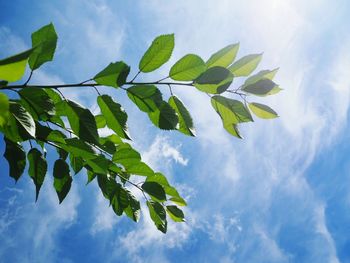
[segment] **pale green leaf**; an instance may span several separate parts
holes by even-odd
[[[125,84],[128,75],[130,71],[130,67],[123,62],[121,61],[119,62],[111,63],[104,69],[100,72],[93,78],[96,82],[96,83],[107,86],[115,87],[119,87]]]
[[[179,99],[175,96],[171,96],[169,99],[169,104],[175,111],[176,112],[179,119],[179,126],[178,130],[186,135],[195,136],[195,131],[193,126],[193,122],[189,112],[188,111],[183,104],[180,99]]]
[[[260,62],[262,58],[262,54],[251,54],[253,55],[248,55],[240,59],[233,64],[228,68],[233,74],[235,77],[246,76],[250,75],[257,67]]]
[[[142,72],[149,72],[153,71],[161,66],[168,61],[171,56],[174,46],[174,34],[171,34],[167,35],[162,35],[155,38],[151,45],[145,53],[142,58],[139,64],[139,70]]]
[[[206,63],[207,67],[210,68],[216,66],[226,67],[230,65],[234,60],[238,51],[239,47],[239,43],[235,43],[237,44],[232,44],[225,47],[213,54]]]
[[[0,60],[0,80],[4,80],[10,82],[14,82],[20,80],[23,76],[24,75],[27,62],[28,58],[33,51],[33,49],[29,49],[29,50],[23,52],[7,58]]]
[[[272,109],[268,106],[263,104],[252,102],[254,103],[249,103],[249,107],[252,112],[258,117],[260,118],[267,119],[277,118],[278,116],[278,114]]]
[[[231,84],[233,80],[233,76],[231,72],[225,68],[223,67],[212,67],[207,70],[198,77],[194,82],[194,86],[199,90],[207,93],[218,94],[223,92],[226,91]]]
[[[195,79],[202,73],[206,70],[206,66],[204,62],[199,56],[193,54],[190,54],[186,55],[174,64],[170,70],[169,77],[170,77],[175,80],[182,81],[191,81]]]

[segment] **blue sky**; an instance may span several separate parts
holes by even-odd
[[[168,234],[164,235],[156,230],[145,211],[138,225],[123,217],[115,217],[95,185],[85,186],[85,174],[77,175],[70,193],[62,205],[58,205],[50,176],[46,179],[38,202],[34,204],[34,186],[27,175],[16,184],[8,176],[7,163],[0,157],[0,262],[350,262],[350,142],[348,113],[350,101],[350,36],[348,32],[350,3],[346,0],[327,1],[323,0],[275,0],[159,1],[113,1],[95,0],[27,1],[0,1],[0,57],[5,57],[30,47],[30,33],[52,21],[59,35],[59,42],[54,62],[47,64],[33,76],[32,83],[68,83],[89,79],[112,61],[123,60],[129,64],[135,73],[138,61],[154,37],[166,33],[175,33],[176,43],[171,61],[154,74],[142,76],[145,81],[166,75],[171,64],[187,53],[195,53],[206,59],[212,53],[230,43],[241,42],[240,55],[264,52],[264,57],[259,69],[280,68],[276,79],[284,91],[263,101],[271,106],[282,116],[275,121],[259,121],[241,126],[245,140],[237,140],[225,133],[218,118],[211,108],[207,96],[176,86],[174,90],[192,112],[198,136],[190,139],[178,133],[160,131],[153,127],[145,116],[136,110],[121,91],[106,89],[128,110],[130,131],[136,147],[154,168],[165,173],[187,199],[190,206],[186,207],[187,224],[170,224]],[[87,90],[83,92],[66,91],[67,95],[94,109],[94,91]],[[0,141],[0,153],[4,152],[4,145]]]

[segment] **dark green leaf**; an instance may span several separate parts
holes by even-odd
[[[193,126],[193,122],[189,112],[188,111],[180,100],[175,96],[171,96],[169,99],[169,104],[175,111],[176,112],[179,119],[179,126],[178,130],[186,135],[195,136],[195,131]]]
[[[132,100],[141,111],[146,112],[153,112],[158,110],[163,100],[162,99],[162,95],[161,93],[156,86],[152,85],[142,85],[138,86],[134,86],[127,89],[127,94],[131,101]]]
[[[94,173],[99,174],[107,174],[108,172],[109,166],[111,165],[111,161],[102,155],[99,155],[99,156],[93,159],[90,159],[86,160],[86,162],[91,168]]]
[[[88,180],[86,184],[88,184],[94,180],[96,177],[98,175],[93,172],[88,170],[87,172]]]
[[[92,146],[85,142],[77,138],[70,138],[65,140],[66,144],[62,144],[60,145],[62,148],[76,157],[80,157],[84,159],[93,159],[97,157],[97,156]]]
[[[113,101],[113,100],[110,96],[106,95],[102,95],[97,98],[97,101],[102,113],[105,118],[108,127],[118,134],[118,135],[122,138],[130,139],[127,130],[127,124],[126,126],[127,119],[127,115],[123,108],[122,109],[121,105]]]
[[[215,67],[210,68],[199,76],[194,82],[194,86],[201,91],[214,94],[218,94],[223,92],[226,91],[231,84],[233,80],[233,76],[231,72],[225,68],[223,67],[219,67],[215,66]]]
[[[12,141],[5,138],[4,139],[6,146],[4,156],[7,160],[9,164],[9,175],[17,182],[23,173],[26,165],[26,155],[24,150],[21,144],[19,143],[12,142]]]
[[[127,216],[133,220],[133,221],[138,222],[140,218],[140,214],[141,210],[140,203],[132,193],[126,189],[124,189],[127,195],[128,201],[128,207],[124,208],[124,211]]]
[[[185,222],[184,215],[183,211],[176,206],[172,205],[168,205],[170,206],[166,206],[166,210],[171,219],[175,222]]]
[[[254,103],[249,103],[249,107],[252,112],[257,116],[260,118],[267,119],[277,118],[278,116],[278,114],[272,109],[268,106],[263,104],[252,102]]]
[[[174,110],[167,102],[163,101],[158,110],[151,112],[148,114],[150,119],[155,126],[161,129],[167,130],[171,130],[176,129],[178,122],[178,116],[177,116],[175,111]]]
[[[28,173],[29,175],[32,179],[36,187],[36,201],[38,198],[39,192],[42,185],[44,181],[47,170],[47,163],[41,152],[35,148],[32,148],[29,152],[27,157],[29,162],[29,168]]]
[[[273,79],[276,74],[278,70],[278,68],[277,68],[273,70],[263,70],[252,76],[246,79],[243,85],[243,87],[247,86],[251,84],[253,84],[262,79],[266,79],[273,80]]]
[[[260,62],[262,58],[262,54],[251,54],[253,55],[248,55],[240,59],[233,64],[228,68],[233,74],[235,77],[246,76],[250,75],[257,67]]]
[[[10,104],[10,112],[11,112],[13,116],[25,130],[30,136],[35,137],[35,123],[33,117],[27,112],[23,106],[16,102],[11,101]]]
[[[207,67],[210,68],[216,66],[226,67],[231,64],[234,60],[238,51],[239,47],[239,43],[235,43],[237,44],[232,44],[225,47],[213,54],[206,63]]]
[[[51,115],[55,115],[55,107],[54,103],[46,92],[45,90],[38,88],[26,88],[21,90],[20,89],[19,94],[23,101],[22,102],[28,112],[33,116],[35,120],[43,120],[45,121],[49,119]]]
[[[7,58],[0,60],[0,80],[2,80],[10,82],[14,82],[20,80],[24,74],[28,58],[33,51],[33,49],[29,49],[29,50],[23,52]]]
[[[166,213],[164,208],[160,203],[151,201],[147,201],[147,205],[149,209],[150,216],[155,225],[156,225],[157,229],[164,233],[168,232],[167,231],[167,226]]]
[[[29,64],[31,69],[34,70],[38,68],[43,64],[48,61],[52,61],[55,51],[58,38],[52,23],[51,23],[41,28],[32,34],[32,47],[35,49],[29,58]]]
[[[60,203],[64,200],[68,193],[71,187],[72,179],[71,175],[70,177],[70,172],[68,164],[63,160],[59,159],[55,161],[53,173],[54,179],[54,187],[58,196],[59,202]]]
[[[142,58],[139,64],[139,70],[142,72],[149,72],[153,71],[161,66],[168,61],[171,56],[174,46],[174,34],[171,34],[167,35],[162,35],[155,38],[151,45],[145,53]]]
[[[199,56],[192,54],[188,54],[175,63],[170,70],[169,77],[170,77],[175,80],[182,81],[191,81],[195,79],[202,73],[206,70],[206,66],[204,62]]]
[[[154,198],[158,201],[166,201],[166,194],[164,189],[161,185],[156,182],[150,182],[146,181],[142,186],[142,189],[153,198]]]
[[[67,102],[66,112],[70,125],[75,134],[76,134],[83,140],[91,143],[96,145],[100,144],[98,140],[99,136],[97,130],[95,119],[91,112],[87,109],[72,101]]]
[[[127,77],[130,71],[130,67],[123,62],[121,61],[119,62],[111,63],[104,69],[93,78],[96,82],[97,83],[102,85],[115,87],[119,87],[125,84],[126,80]]]
[[[252,84],[246,86],[242,88],[243,91],[259,96],[265,96],[269,94],[277,85],[272,81],[268,79],[262,79]]]
[[[83,167],[84,163],[83,158],[79,157],[75,157],[74,155],[70,154],[70,165],[73,170],[75,174],[79,173]]]

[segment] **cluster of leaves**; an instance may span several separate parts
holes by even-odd
[[[257,103],[248,103],[246,97],[250,94],[258,96],[265,96],[277,93],[280,89],[272,80],[277,70],[264,70],[247,78],[241,86],[235,89],[229,89],[235,77],[249,76],[255,70],[261,59],[261,54],[249,55],[234,61],[240,44],[230,45],[213,54],[206,63],[198,55],[187,54],[173,65],[167,77],[154,82],[134,82],[135,78],[140,74],[154,71],[168,61],[174,48],[174,35],[162,35],[156,38],[140,60],[138,74],[128,82],[130,67],[122,61],[111,63],[90,80],[76,84],[54,85],[28,85],[34,70],[53,58],[58,38],[53,25],[48,24],[32,34],[32,48],[21,53],[0,61],[0,87],[5,93],[0,93],[0,131],[4,136],[6,147],[4,155],[9,164],[9,173],[17,182],[28,166],[28,173],[35,185],[37,199],[48,169],[46,146],[57,149],[57,158],[53,166],[53,184],[60,203],[64,200],[70,190],[73,178],[71,174],[76,174],[85,168],[88,183],[95,181],[117,215],[125,214],[133,220],[138,221],[140,217],[140,201],[136,198],[131,189],[140,190],[146,202],[151,217],[158,229],[165,233],[167,229],[167,215],[176,222],[184,222],[184,214],[179,207],[187,204],[174,187],[170,185],[165,176],[155,171],[142,161],[141,156],[128,142],[130,138],[127,126],[127,114],[119,103],[109,95],[101,95],[96,87],[107,86],[126,91],[128,96],[141,112],[145,112],[156,127],[166,130],[177,130],[186,135],[195,136],[194,126],[190,113],[179,98],[172,93],[171,85],[183,85],[189,87],[194,87],[210,96],[212,106],[221,118],[224,128],[232,135],[239,137],[238,123],[254,121],[250,112],[261,118],[274,118],[278,116],[270,107]],[[78,89],[93,87],[98,92],[97,101],[100,111],[95,117],[90,110],[65,97],[59,89],[68,87]],[[28,80],[24,84],[15,85],[10,83],[18,81],[23,77],[28,63],[31,70]],[[158,87],[169,86],[172,95],[165,101]],[[112,134],[100,137],[99,130],[108,127]],[[224,92],[236,95],[240,100],[222,96]],[[144,182],[135,183],[135,178],[144,177]],[[15,92],[14,96],[9,96],[8,91]],[[170,78],[175,82],[166,82]]]

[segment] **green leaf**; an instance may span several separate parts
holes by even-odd
[[[263,104],[253,102],[248,104],[250,109],[256,116],[260,118],[267,119],[277,118],[278,116],[278,114],[272,109],[268,106]]]
[[[72,101],[68,101],[66,105],[66,114],[68,118],[71,127],[75,134],[77,134],[81,139],[91,143],[97,145],[99,144],[97,128],[94,116],[92,114],[89,110]]]
[[[111,161],[107,159],[102,155],[99,155],[99,156],[93,159],[90,159],[86,160],[86,162],[90,167],[94,173],[99,174],[106,174],[108,173],[108,169],[111,164]]]
[[[148,114],[150,119],[155,126],[161,129],[167,130],[171,130],[176,129],[178,122],[178,116],[177,116],[175,111],[174,110],[167,102],[163,101],[158,110],[154,112],[151,112]]]
[[[277,87],[276,83],[268,79],[262,79],[258,81],[243,88],[242,89],[243,91],[259,96],[265,96],[269,94],[275,87]]]
[[[183,211],[176,206],[172,205],[168,205],[170,206],[166,206],[166,210],[171,219],[175,222],[185,222],[184,215]]]
[[[273,70],[263,70],[252,76],[246,79],[242,87],[244,87],[255,83],[260,80],[265,79],[273,80],[278,70],[278,68],[277,68]]]
[[[62,101],[61,95],[56,91],[53,89],[45,89],[46,94],[49,96],[54,103],[55,104],[56,104]]]
[[[4,93],[0,93],[0,128],[2,128],[7,124],[9,116],[9,102],[8,98]]]
[[[219,67],[215,66],[215,67],[210,68],[199,76],[194,82],[194,86],[199,90],[207,93],[218,94],[223,92],[226,91],[231,84],[233,80],[233,76],[231,72],[227,69],[223,67]]]
[[[127,94],[131,101],[132,100],[139,109],[144,112],[154,112],[158,110],[160,105],[163,101],[161,92],[160,92],[156,86],[152,85],[142,85],[138,86],[133,86],[127,89]]]
[[[65,140],[66,144],[60,144],[60,148],[61,147],[65,150],[70,153],[75,157],[80,157],[84,159],[93,159],[97,157],[96,153],[95,152],[91,145],[77,138],[70,138]]]
[[[12,141],[5,138],[4,139],[4,140],[6,144],[6,148],[4,154],[4,156],[7,160],[9,164],[9,175],[17,182],[23,173],[26,165],[26,155],[24,150],[21,144],[19,143],[12,142]]]
[[[105,117],[101,114],[97,115],[96,114],[95,119],[96,125],[98,129],[101,129],[105,127],[106,125],[106,121]]]
[[[60,204],[64,200],[68,193],[71,187],[72,179],[71,175],[70,177],[70,172],[68,164],[63,160],[59,159],[55,161],[53,173],[54,179],[54,188],[55,188]]]
[[[88,180],[86,184],[87,185],[90,183],[96,178],[97,174],[93,173],[93,172],[88,170],[87,172]]]
[[[127,173],[131,174],[135,174],[145,176],[150,176],[154,174],[154,171],[147,165],[141,161],[141,157],[139,153],[133,149],[132,149],[130,145],[125,143],[126,144],[119,145],[114,155],[113,156],[113,162],[115,162],[123,165]]]
[[[127,195],[129,205],[125,208],[124,209],[125,214],[134,221],[137,222],[138,222],[140,218],[140,214],[141,210],[140,203],[132,193],[126,189],[124,189]]]
[[[183,57],[178,61],[174,64],[170,70],[169,77],[170,77],[175,80],[182,81],[191,81],[195,79],[202,73],[206,70],[206,66],[204,62],[199,56],[192,54],[188,54]]]
[[[83,158],[81,157],[77,157],[71,154],[70,155],[70,165],[76,175],[78,173],[82,170],[84,163]]]
[[[155,225],[156,225],[157,229],[164,233],[168,232],[167,231],[167,226],[166,213],[164,208],[160,203],[151,201],[147,201],[147,205],[149,209],[150,216]]]
[[[146,181],[142,186],[142,189],[153,198],[156,198],[157,201],[166,201],[166,195],[165,191],[161,185],[156,182],[150,182]]]
[[[0,80],[2,80],[10,82],[14,82],[20,80],[23,76],[24,75],[27,62],[28,58],[33,51],[33,49],[29,49],[29,50],[23,52],[7,58],[0,60]]]
[[[22,105],[16,102],[12,101],[10,103],[10,112],[11,112],[13,116],[30,136],[35,137],[35,131],[36,131],[34,119],[33,118],[26,110]]]
[[[113,101],[113,100],[110,96],[106,95],[102,95],[97,98],[97,101],[102,113],[106,120],[107,126],[115,132],[122,138],[130,139],[129,134],[128,136],[126,121],[127,123],[127,115],[123,108],[122,109],[121,105]]]
[[[171,96],[169,99],[169,104],[175,111],[176,112],[179,119],[179,126],[178,130],[183,133],[190,136],[195,136],[195,131],[193,126],[193,122],[189,112],[188,111],[180,100],[175,96]]]
[[[96,83],[107,86],[116,87],[116,88],[121,86],[125,84],[128,75],[130,71],[130,67],[120,60],[119,62],[111,63],[104,69],[100,72],[93,78],[96,82]]]
[[[26,108],[29,113],[33,116],[35,120],[42,120],[46,121],[51,117],[49,116],[55,115],[55,107],[54,103],[46,92],[45,90],[38,88],[24,88],[19,91],[19,94],[22,99],[24,103],[22,103]]]
[[[37,201],[40,189],[44,181],[47,170],[47,163],[41,152],[35,148],[32,148],[29,152],[27,157],[29,162],[29,168],[28,173],[29,175],[32,179],[36,187],[36,201]]]
[[[239,43],[235,43],[237,44],[232,44],[225,47],[220,50],[212,55],[206,63],[207,67],[210,68],[216,66],[226,67],[231,64],[234,60],[237,54],[239,47]]]
[[[185,200],[181,197],[171,197],[170,200],[174,203],[180,206],[187,206],[187,204]]]
[[[139,70],[142,72],[149,72],[153,71],[161,66],[169,60],[171,56],[174,46],[174,34],[171,34],[167,35],[162,35],[155,38],[151,45],[145,53],[142,58],[139,64]]]
[[[39,68],[44,63],[52,60],[54,56],[55,51],[58,38],[52,23],[51,23],[41,28],[32,34],[31,39],[32,37],[32,47],[35,49],[29,58],[29,65],[32,70]]]
[[[262,58],[262,54],[251,54],[253,55],[248,55],[240,59],[233,64],[228,68],[233,74],[235,77],[246,76],[250,75],[257,67],[260,62]]]
[[[249,111],[241,101],[230,99],[220,96],[213,96],[211,100],[212,105],[221,118],[223,123],[224,128],[231,134],[237,137],[241,138],[238,130],[236,124],[244,122],[248,122],[253,121],[252,117]]]

